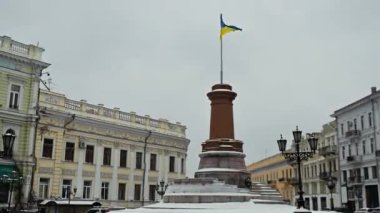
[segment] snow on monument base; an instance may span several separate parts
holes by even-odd
[[[248,195],[249,191],[240,189],[233,185],[228,185],[223,182],[210,178],[192,178],[190,179],[183,179],[175,180],[173,185],[170,185],[165,194],[163,201],[165,203],[211,203],[234,202],[243,202],[247,201],[251,199],[251,195]]]
[[[169,186],[164,196],[163,201],[165,203],[214,203],[237,202],[246,202],[252,199],[256,200],[255,203],[267,203],[278,204],[283,203],[281,195],[277,191],[269,188],[270,187],[259,190],[253,191],[243,188],[239,188],[235,185],[226,184],[222,181],[218,181],[212,178],[191,178],[187,179],[179,179],[174,181],[174,184]]]

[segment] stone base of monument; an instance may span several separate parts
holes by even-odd
[[[255,190],[257,191],[252,191],[248,189],[243,188],[239,188],[235,185],[226,184],[222,181],[218,181],[212,178],[190,178],[188,179],[181,179],[175,180],[173,184],[169,186],[163,198],[163,203],[214,203],[237,202],[245,202],[252,200],[256,203],[281,204],[285,204],[284,203],[281,196],[278,192],[269,190],[265,191]]]
[[[218,180],[222,181],[227,184],[239,186],[237,187],[241,188],[245,188],[245,181],[251,175],[246,171],[245,160],[244,162],[245,154],[237,151],[222,151],[206,151],[199,154],[200,160],[199,169],[195,173],[195,178],[214,178]],[[228,140],[227,142],[231,144],[240,144],[235,140]],[[208,145],[212,142],[208,142],[204,145]],[[209,140],[212,141],[219,141],[217,140]]]

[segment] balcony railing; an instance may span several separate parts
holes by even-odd
[[[329,155],[336,155],[337,153],[337,146],[335,145],[331,145],[333,146],[329,146],[321,147],[319,150],[319,155],[321,155],[325,157]]]
[[[346,132],[345,135],[346,138],[353,137],[359,137],[361,135],[361,131],[359,130],[350,130]]]
[[[123,112],[118,108],[108,108],[101,104],[96,105],[90,104],[85,100],[78,101],[69,99],[63,95],[58,93],[50,92],[43,90],[42,89],[40,98],[41,108],[42,109],[64,110],[73,114],[81,114],[86,116],[95,117],[103,117],[104,119],[117,121],[121,122],[125,122],[136,127],[147,128],[155,128],[160,132],[164,132],[168,134],[172,134],[177,136],[184,137],[186,128],[185,126],[178,122],[174,123],[169,122],[165,119],[154,119],[147,115],[143,116],[138,115],[134,112]]]
[[[363,182],[363,178],[364,180],[363,176],[352,176],[348,178],[348,183],[349,185],[353,185],[362,184]]]
[[[0,50],[14,54],[22,56],[39,60],[41,60],[42,53],[44,49],[37,46],[28,44],[24,44],[20,42],[12,40],[10,37],[4,36],[0,36]]]
[[[348,161],[346,162],[361,162],[362,158],[362,156],[347,156],[346,160]]]

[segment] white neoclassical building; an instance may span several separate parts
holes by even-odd
[[[172,123],[164,119],[153,119],[148,116],[140,116],[133,112],[123,112],[118,108],[110,109],[101,104],[97,105],[88,104],[85,100],[77,101],[68,99],[63,94],[42,90],[40,96],[40,119],[38,127],[35,152],[37,164],[33,186],[36,196],[41,199],[50,198],[61,198],[66,199],[71,195],[71,199],[77,199],[100,200],[104,206],[117,206],[134,207],[139,206],[142,200],[149,201],[156,201],[160,198],[155,191],[157,183],[163,180],[168,183],[177,178],[185,178],[187,149],[190,141],[186,137],[185,133],[186,127],[178,122]]]
[[[380,92],[373,86],[370,94],[346,106],[335,111],[332,116],[336,118],[337,126],[338,144],[341,179],[342,187],[342,202],[347,205],[352,209],[358,209],[364,207],[379,207],[379,188],[380,182],[379,175],[380,139],[379,135],[380,131]]]

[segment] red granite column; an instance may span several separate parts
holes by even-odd
[[[232,86],[225,84],[217,84],[212,87],[212,91],[207,94],[207,95],[211,101],[211,108],[210,131],[210,139],[226,138],[230,139],[234,139],[234,133],[233,110],[233,101],[237,95],[236,93],[232,91]]]

